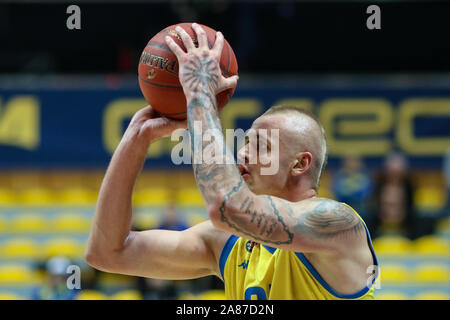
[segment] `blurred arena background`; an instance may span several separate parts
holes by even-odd
[[[349,203],[358,211],[370,228],[376,253],[381,263],[381,284],[375,291],[376,299],[450,299],[450,108],[449,43],[437,34],[431,35],[424,29],[414,29],[415,13],[402,7],[403,20],[389,36],[369,33],[365,27],[366,16],[357,5],[346,8],[348,17],[335,13],[342,9],[288,1],[280,3],[272,1],[156,1],[148,4],[94,3],[84,1],[79,4],[82,12],[82,30],[70,31],[66,28],[66,6],[52,3],[31,4],[17,3],[0,3],[0,185],[0,299],[224,299],[222,282],[212,277],[186,281],[162,281],[110,274],[94,270],[84,262],[83,255],[101,182],[109,160],[131,116],[145,104],[137,82],[137,65],[140,53],[149,39],[165,26],[183,21],[197,21],[222,31],[236,53],[239,65],[240,81],[234,97],[221,114],[224,128],[248,128],[252,120],[271,105],[285,103],[309,109],[318,116],[326,130],[329,147],[329,161],[318,195]],[[146,165],[137,183],[134,196],[134,229],[166,228],[181,230],[208,218],[202,199],[197,190],[190,166],[174,165],[170,159],[171,147],[176,143],[166,139],[151,145]],[[67,265],[78,265],[81,271],[81,291],[66,290]],[[428,27],[438,24],[439,18],[428,16]]]

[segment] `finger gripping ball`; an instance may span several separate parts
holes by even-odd
[[[186,50],[182,42],[181,38],[174,29],[178,26],[182,27],[192,38],[195,45],[197,46],[196,32],[192,29],[192,23],[181,23],[167,27],[150,39],[143,51],[140,58],[138,69],[138,74],[140,89],[148,103],[156,110],[160,113],[170,118],[179,119],[186,119],[186,99],[178,77],[179,67],[177,59],[165,42],[165,37],[170,36],[186,53]],[[237,61],[233,50],[225,39],[220,61],[220,68],[222,73],[226,78],[237,74],[238,70]],[[217,96],[218,109],[223,108],[233,95],[235,88],[231,88],[219,93]],[[207,34],[208,44],[211,49],[214,44],[216,36],[216,31],[208,26],[201,25]]]

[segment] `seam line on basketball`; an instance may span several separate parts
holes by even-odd
[[[139,79],[146,83],[147,83],[151,85],[167,88],[174,89],[182,89],[182,86],[173,86],[161,84],[156,83],[149,81],[145,79],[141,76],[139,74]]]

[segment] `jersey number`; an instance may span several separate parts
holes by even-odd
[[[255,287],[250,287],[246,289],[245,294],[245,300],[255,300],[251,298],[253,297],[251,296],[256,296],[256,300],[267,300],[267,296],[265,291],[262,287],[254,286]]]

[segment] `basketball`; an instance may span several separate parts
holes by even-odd
[[[138,68],[138,78],[141,91],[148,103],[157,111],[167,117],[175,119],[186,119],[186,99],[178,75],[178,64],[177,59],[165,42],[165,36],[169,35],[184,51],[186,51],[181,38],[175,30],[176,26],[181,26],[192,38],[195,45],[198,46],[195,31],[191,28],[192,23],[179,23],[181,24],[172,25],[164,29],[157,34],[148,42],[141,55]],[[226,78],[237,74],[238,68],[237,61],[233,50],[225,38],[220,62],[220,66],[222,73]],[[235,88],[220,92],[217,96],[218,108],[219,110],[224,107],[233,95]],[[216,36],[216,31],[208,26],[201,25],[207,34],[208,44],[210,48],[214,45]]]

